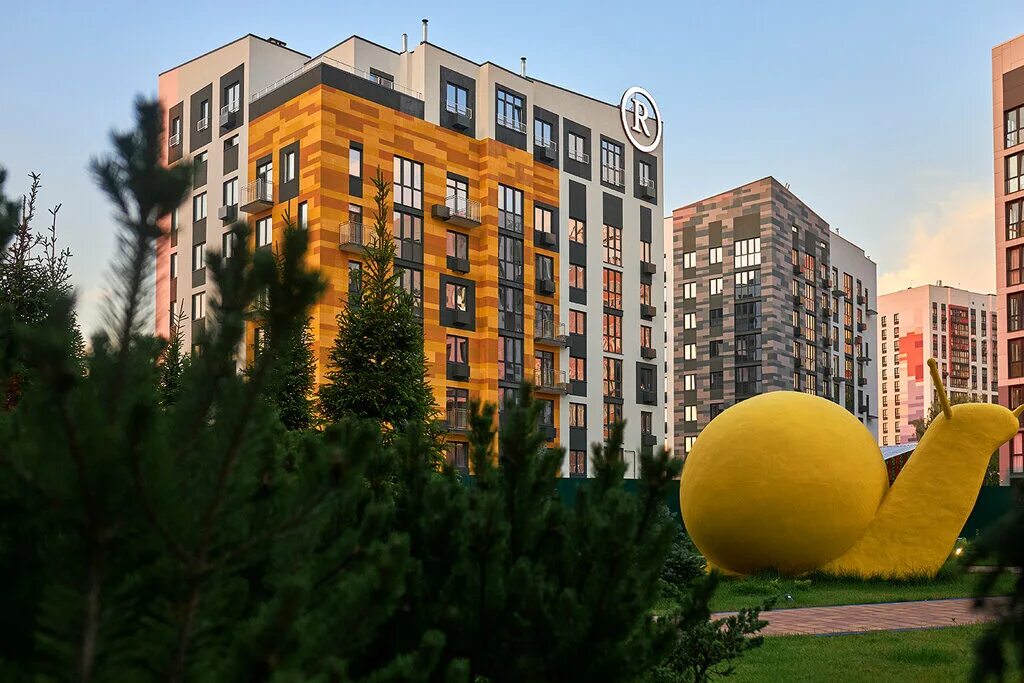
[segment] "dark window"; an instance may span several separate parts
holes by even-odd
[[[762,353],[761,338],[761,334],[752,334],[750,335],[739,335],[735,337],[735,358],[736,362],[760,362]]]
[[[586,314],[584,311],[574,310],[569,310],[569,334],[586,335]]]
[[[569,472],[571,477],[586,477],[587,473],[587,451],[584,449],[574,449],[569,451]]]
[[[574,264],[569,265],[569,286],[573,288],[584,290],[586,289],[586,275],[585,266]]]
[[[523,290],[499,284],[498,291],[499,317],[498,326],[499,330],[523,333],[524,315],[523,309],[524,303]]]
[[[605,263],[618,266],[622,266],[622,229],[616,226],[604,225],[602,232],[603,256]]]
[[[1009,332],[1019,331],[1024,328],[1024,292],[1012,293],[1007,295],[1007,323]]]
[[[621,359],[606,357],[603,360],[604,371],[603,380],[603,385],[604,395],[608,397],[618,398],[622,398],[622,363]]]
[[[446,109],[450,112],[467,116],[471,116],[471,111],[468,104],[468,93],[467,89],[449,82],[446,85]]]
[[[350,260],[348,263],[348,280],[349,302],[357,305],[361,298],[362,288],[362,266],[360,262]]]
[[[762,372],[761,366],[748,366],[736,368],[735,375],[735,394],[742,396],[748,396],[760,393],[761,388],[760,385]]]
[[[1024,283],[1024,246],[1007,248],[1007,286],[1015,286]],[[945,318],[943,317],[941,322],[945,323]]]
[[[539,254],[535,256],[535,276],[538,281],[543,280],[554,280],[554,263],[553,258]]]
[[[723,344],[723,340],[712,340],[709,345],[710,357],[713,358],[720,357],[722,354]]]
[[[499,184],[498,191],[499,227],[517,233],[523,233],[523,192],[515,188]]]
[[[568,135],[568,158],[579,163],[590,164],[589,150],[587,148],[587,142],[585,137],[569,132]]]
[[[467,311],[467,287],[462,284],[447,282],[445,285],[445,308],[451,311]]]
[[[724,373],[721,371],[715,371],[710,373],[709,382],[709,388],[712,390],[722,390],[724,387]]]
[[[622,421],[622,405],[619,403],[608,403],[604,403],[603,436],[606,442],[611,434],[611,426]]]
[[[394,163],[393,186],[394,204],[422,210],[423,172],[423,167],[420,163],[400,157],[394,157]]]
[[[468,443],[462,442],[450,442],[446,444],[448,463],[455,469],[464,472],[468,472]]]
[[[606,313],[603,316],[603,349],[608,352],[615,353],[622,353],[622,316]]]
[[[1020,227],[1022,206],[1024,200],[1016,200],[1007,203],[1006,222],[1006,240],[1018,239],[1021,235]]]
[[[523,241],[519,239],[499,234],[498,250],[499,254],[499,278],[516,283],[523,283]]]
[[[761,329],[762,320],[761,317],[761,301],[753,301],[734,305],[735,329],[738,333],[750,331],[757,331]]]
[[[423,255],[423,244],[422,217],[400,211],[395,211],[393,232],[397,258],[413,261],[422,261]]]
[[[523,375],[523,340],[499,335],[498,358],[498,379],[514,382],[521,382]]]
[[[610,308],[620,310],[622,309],[622,273],[608,268],[603,268],[603,285],[604,305]]]
[[[656,374],[654,368],[647,366],[642,366],[638,368],[638,382],[640,391],[651,393],[655,393],[656,389]]]
[[[1007,342],[1007,352],[1009,360],[1009,372],[1008,376],[1011,378],[1017,378],[1024,377],[1024,338],[1012,339]]]
[[[521,133],[526,133],[525,119],[523,112],[523,98],[498,88],[497,95],[496,119],[498,124]]]
[[[1005,112],[1004,120],[1005,148],[1013,147],[1024,140],[1024,111],[1024,107],[1019,107]]]
[[[418,312],[422,312],[422,271],[410,268],[399,268],[399,279],[400,285],[404,291],[412,295],[414,306]]]

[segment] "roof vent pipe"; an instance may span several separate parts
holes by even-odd
[[[403,32],[402,37],[402,52],[404,53],[408,51],[408,34]]]
[[[524,57],[521,57],[521,76],[525,78],[526,76],[526,65],[527,59],[524,55]]]
[[[424,43],[428,42],[428,19],[423,18],[422,21],[422,42]]]

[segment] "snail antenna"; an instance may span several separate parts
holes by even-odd
[[[931,357],[927,362],[934,385],[938,394],[938,399],[944,415],[948,419],[952,419],[953,415],[950,403],[941,379],[936,360]]]
[[[1019,419],[1022,413],[1024,413],[1024,405],[1020,405],[1012,411],[1015,417]]]

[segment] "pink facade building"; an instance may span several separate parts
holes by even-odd
[[[927,360],[934,357],[938,362],[944,383],[953,402],[994,402],[998,400],[997,385],[998,365],[996,353],[998,316],[995,312],[996,297],[946,286],[940,282],[881,295],[878,299],[879,314],[878,339],[879,358],[880,416],[879,443],[884,446],[906,444],[917,440],[914,420],[925,419],[938,398],[929,376]]]
[[[999,399],[1001,404],[1012,408],[1024,403],[1024,234],[1021,229],[1021,219],[1024,212],[1024,34],[993,48],[992,61],[994,180],[997,294],[996,310],[998,315]],[[1018,432],[1017,436],[1001,449],[1000,464],[1002,479],[1024,476],[1024,434]]]

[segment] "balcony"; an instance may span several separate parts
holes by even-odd
[[[469,408],[455,408],[449,407],[446,411],[446,427],[448,432],[453,433],[468,433],[470,428],[469,423]]]
[[[846,291],[838,286],[834,286],[831,292],[832,296],[837,297],[843,297],[847,296]]]
[[[570,150],[567,155],[569,160],[574,161],[578,163],[585,164],[590,164],[590,158],[589,154],[585,152],[577,151]]]
[[[857,323],[857,330],[862,332],[867,330],[868,326],[867,323],[861,321]]]
[[[541,318],[535,320],[535,342],[567,348],[569,344],[569,338],[564,323],[557,323],[553,320]]]
[[[794,263],[792,267],[792,273],[795,275],[800,275],[802,271],[801,266],[799,263]]]
[[[657,445],[657,438],[654,434],[648,433],[643,433],[641,436],[641,445],[648,448],[653,447]]]
[[[236,125],[240,107],[238,102],[231,102],[221,107],[220,112],[220,126],[223,128],[230,128]]]
[[[349,221],[340,226],[339,246],[342,251],[359,254],[363,253],[368,243],[368,232],[365,227],[361,222]]]
[[[538,393],[546,393],[562,395],[568,393],[569,387],[567,376],[565,371],[556,371],[550,368],[543,368],[534,372],[533,382]]]
[[[467,106],[448,100],[446,103],[446,111],[452,115],[451,124],[455,129],[466,130],[470,127],[473,117],[473,110]]]
[[[864,386],[868,383],[868,379],[864,376],[860,376],[857,381],[858,385],[860,386]]]
[[[655,306],[648,304],[640,304],[640,313],[641,317],[647,320],[653,320],[657,313],[657,310]]]
[[[546,161],[552,162],[557,159],[557,143],[551,139],[545,138],[538,139],[535,139],[535,146],[541,158]]]
[[[829,347],[831,343],[831,339],[827,336],[819,336],[818,340],[820,345],[825,348]]]
[[[557,432],[556,428],[553,424],[544,422],[538,421],[537,428],[538,426],[538,432],[544,437],[546,441],[552,441],[556,438]]]
[[[168,138],[168,143],[169,147],[178,147],[181,143],[181,132],[172,134]]]
[[[857,305],[861,306],[866,305],[867,301],[866,297],[862,294],[858,295],[857,295],[856,299]]]
[[[802,299],[800,295],[794,294],[792,298],[793,307],[798,308],[802,307]]]
[[[793,329],[793,333],[794,337],[799,339],[803,337],[802,329],[799,327],[794,326],[792,329]]]
[[[641,261],[640,266],[641,274],[646,275],[653,276],[657,271],[657,264],[644,261]]]
[[[459,227],[470,228],[481,225],[481,218],[480,203],[459,195],[451,195],[445,198],[445,204],[434,204],[431,211],[433,218],[440,220]]]
[[[199,132],[205,131],[209,128],[210,120],[209,115],[200,119],[196,123],[196,131]]]
[[[506,117],[500,114],[498,114],[496,118],[498,125],[505,127],[522,134],[527,134],[526,122],[516,117]]]
[[[652,360],[657,357],[657,353],[656,349],[649,347],[641,347],[640,352],[641,357],[646,360]]]
[[[242,187],[241,194],[241,210],[248,213],[257,213],[272,207],[274,202],[273,195],[273,181],[261,178],[253,181]]]
[[[539,246],[546,248],[557,250],[557,236],[555,233],[542,230],[535,230],[535,243]]]
[[[616,167],[608,164],[602,164],[601,171],[601,180],[609,184],[620,187],[624,187],[624,169],[620,167]]]
[[[641,178],[639,182],[641,197],[645,199],[656,199],[656,183],[653,179],[647,178]]]

